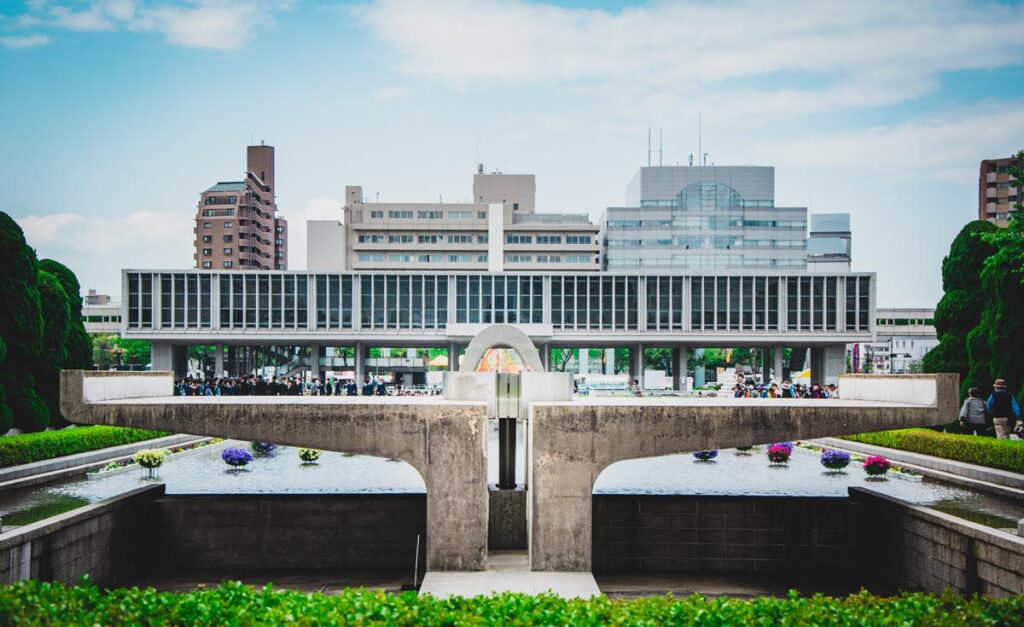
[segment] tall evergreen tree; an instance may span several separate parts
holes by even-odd
[[[986,221],[973,221],[964,226],[951,245],[949,254],[943,259],[942,270],[944,296],[936,307],[935,325],[940,345],[925,355],[923,367],[926,372],[954,372],[960,375],[962,392],[977,383],[976,379],[989,376],[978,372],[972,374],[968,356],[968,336],[980,323],[986,304],[986,298],[980,279],[986,258],[993,254],[995,248],[985,240],[984,235],[997,231],[997,227]]]
[[[56,426],[64,422],[60,417],[59,394],[60,371],[68,361],[68,341],[70,333],[69,322],[69,299],[60,281],[54,275],[41,270],[38,275],[41,315],[43,323],[43,337],[41,350],[37,357],[34,370],[37,391],[46,405],[49,419],[46,424],[34,424],[18,425],[24,430],[39,430],[51,424]]]
[[[13,425],[13,414],[7,403],[6,389],[3,383],[0,381],[0,434],[8,431]],[[0,337],[0,367],[1,369],[6,359],[7,352],[6,345],[2,337]]]
[[[45,423],[49,417],[46,408],[34,389],[34,380],[30,373],[41,346],[41,324],[36,254],[26,243],[22,230],[8,214],[0,212],[0,308],[0,336],[7,346],[7,359],[0,368],[0,383],[6,387],[7,403],[16,423],[33,424]]]
[[[39,268],[55,276],[62,286],[67,296],[69,307],[69,333],[67,341],[68,360],[62,366],[67,369],[89,369],[93,368],[92,351],[92,341],[85,329],[82,313],[82,301],[80,284],[74,272],[60,262],[50,259],[42,259],[39,263]]]

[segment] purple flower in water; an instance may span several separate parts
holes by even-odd
[[[261,441],[253,441],[251,444],[253,451],[259,454],[264,454],[264,455],[272,453],[277,447],[277,445],[273,443]]]
[[[846,467],[850,462],[850,455],[844,451],[827,449],[823,451],[820,457],[820,463],[825,467],[831,470],[840,470]]]
[[[223,461],[230,466],[237,468],[242,467],[251,462],[253,458],[251,454],[248,450],[236,447],[229,447],[222,451],[221,456]]]
[[[793,442],[779,442],[781,443],[776,443],[771,446],[780,446],[785,448],[792,454],[794,447]]]
[[[693,455],[698,461],[710,461],[718,456],[718,450],[706,450],[702,451],[694,452]]]

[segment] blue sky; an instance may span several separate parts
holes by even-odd
[[[291,268],[305,266],[305,219],[338,216],[344,185],[361,184],[368,197],[399,201],[467,199],[477,158],[490,169],[537,174],[539,210],[589,212],[596,220],[604,207],[622,202],[626,183],[646,158],[647,127],[664,128],[664,162],[683,163],[697,150],[697,114],[703,118],[703,149],[714,163],[775,165],[777,203],[853,214],[855,270],[878,271],[880,305],[931,306],[941,295],[939,265],[955,232],[976,214],[978,161],[1024,149],[1024,8],[1018,3],[962,0],[840,3],[816,2],[507,2],[458,0],[357,2],[244,0],[8,0],[0,4],[0,137],[0,208],[17,218],[40,253],[68,262],[86,286],[117,294],[121,267],[191,267],[192,223],[199,192],[218,180],[237,179],[244,167],[244,145],[262,140],[277,147],[278,205],[291,224]]]

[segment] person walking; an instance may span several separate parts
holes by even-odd
[[[992,417],[986,404],[980,397],[980,390],[976,387],[971,387],[959,413],[960,429],[962,434],[988,435],[993,425]]]
[[[997,438],[1002,439],[1008,439],[1013,428],[1013,424],[1020,416],[1020,409],[1016,399],[1009,391],[1004,379],[997,379],[993,385],[993,391],[986,403],[988,410],[991,415]]]

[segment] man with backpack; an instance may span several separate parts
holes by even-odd
[[[997,379],[994,384],[993,392],[988,399],[986,404],[994,425],[997,439],[1008,439],[1016,421],[1020,416],[1020,409],[1016,399],[1008,390],[1005,380]]]
[[[989,434],[993,425],[991,415],[985,402],[980,399],[980,390],[976,387],[971,387],[959,413],[960,430],[962,434],[985,435]]]

